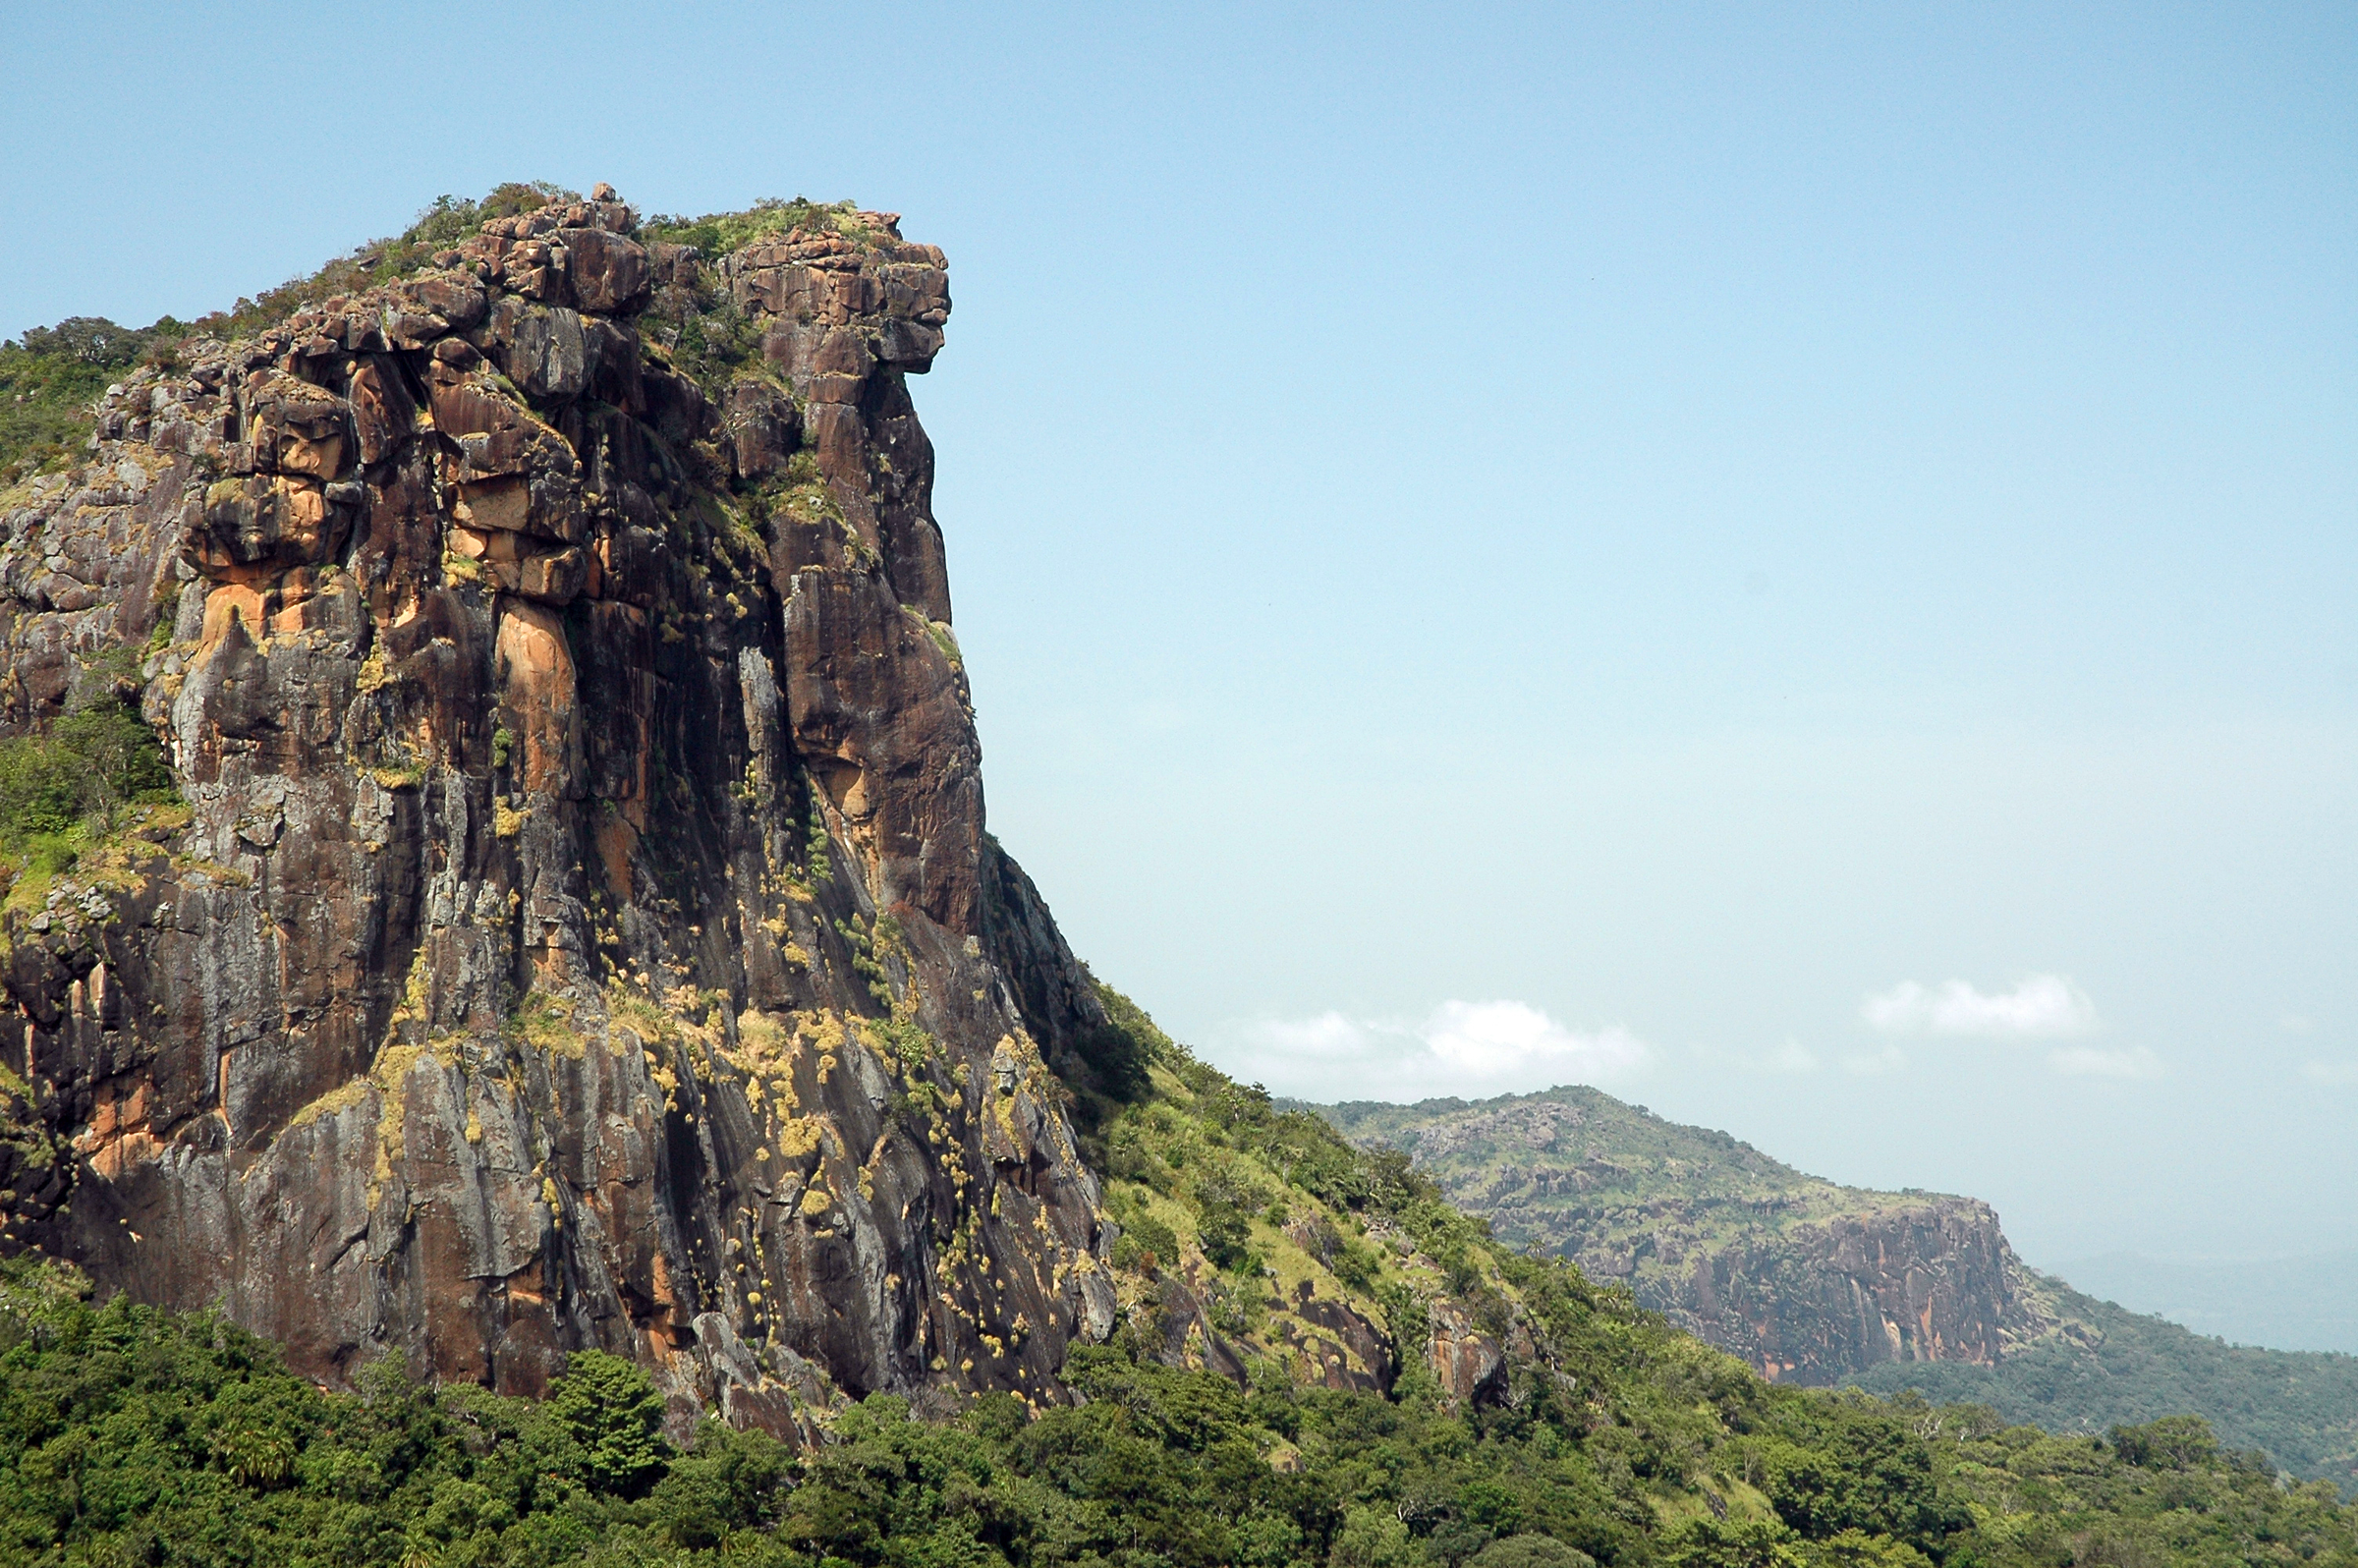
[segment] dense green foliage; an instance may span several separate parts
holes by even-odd
[[[2346,1562],[2358,1553],[2351,1532],[2356,1509],[2341,1504],[2328,1482],[2292,1484],[2259,1454],[2221,1451],[2202,1420],[2182,1416],[2098,1435],[2053,1436],[2028,1426],[2006,1426],[1985,1406],[1956,1406],[1937,1411],[1918,1404],[1919,1428],[1929,1432],[1943,1490],[1967,1500],[1978,1522],[1973,1538],[1990,1562],[2141,1565]]]
[[[567,1563],[628,1525],[694,1514],[676,1499],[692,1493],[701,1508],[747,1471],[782,1476],[786,1455],[767,1437],[721,1433],[681,1458],[651,1428],[660,1408],[642,1372],[606,1357],[585,1356],[542,1405],[496,1399],[471,1388],[424,1391],[385,1365],[365,1371],[357,1395],[331,1395],[286,1373],[272,1347],[206,1315],[176,1316],[131,1306],[124,1297],[93,1309],[64,1269],[8,1264],[0,1309],[0,1561],[28,1564],[332,1564]]]
[[[43,732],[0,741],[0,871],[26,867],[52,873],[67,868],[90,848],[107,840],[122,826],[126,807],[170,803],[178,799],[171,773],[155,734],[125,700],[109,692],[73,708]]]
[[[2053,1431],[2090,1433],[2186,1411],[2205,1415],[2230,1444],[2260,1448],[2297,1475],[2331,1478],[2358,1498],[2358,1356],[2230,1346],[2162,1318],[2136,1314],[2049,1280],[2044,1282],[2068,1330],[2032,1342],[1993,1368],[1949,1363],[1894,1364],[1873,1369],[1859,1379],[1867,1388],[1891,1393],[1913,1386],[1934,1400],[1987,1403],[2008,1421],[2035,1424]]]
[[[902,1401],[877,1395],[836,1417],[832,1441],[806,1455],[707,1421],[685,1452],[658,1435],[660,1403],[643,1371],[585,1353],[543,1403],[413,1384],[388,1365],[365,1370],[354,1394],[326,1393],[287,1373],[271,1347],[208,1315],[171,1316],[116,1300],[93,1307],[66,1269],[18,1261],[0,1270],[0,1559],[15,1564],[396,1565],[1057,1563],[1424,1565],[1849,1564],[2358,1564],[2358,1511],[2335,1506],[2329,1487],[2284,1488],[2264,1464],[2217,1450],[2202,1423],[2180,1421],[2095,1440],[2000,1427],[1991,1412],[1774,1389],[1700,1346],[1543,1291],[1551,1324],[1581,1333],[1579,1370],[1513,1405],[1451,1414],[1429,1399],[1257,1385],[1137,1361],[1121,1346],[1076,1352],[1066,1371],[1088,1404],[1032,1412],[1010,1395],[984,1396],[944,1425],[914,1420]],[[1598,1377],[1625,1420],[1597,1421],[1577,1385]]]
[[[129,329],[103,318],[73,317],[52,327],[28,330],[19,340],[0,342],[0,488],[36,473],[58,470],[72,463],[92,430],[89,406],[109,384],[138,364],[166,357],[188,329],[168,316],[143,329]]]

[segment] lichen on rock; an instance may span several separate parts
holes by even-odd
[[[144,704],[188,806],[185,824],[99,888],[107,919],[42,930],[9,911],[0,1247],[49,1250],[147,1302],[221,1308],[325,1381],[390,1352],[422,1373],[537,1393],[575,1348],[599,1347],[647,1363],[676,1405],[795,1431],[827,1400],[886,1389],[926,1399],[982,1386],[1051,1397],[1066,1343],[1109,1328],[1092,1288],[1108,1232],[1047,1067],[1084,1051],[1103,1013],[1033,889],[983,830],[977,740],[930,495],[932,456],[905,385],[942,349],[947,263],[884,214],[846,212],[703,255],[603,196],[498,216],[405,279],[310,304],[233,342],[199,338],[107,389],[84,465],[12,498],[0,559],[0,731],[40,733],[64,712],[74,669],[94,648],[138,650]]]

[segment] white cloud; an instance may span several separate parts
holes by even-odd
[[[1231,1026],[1216,1033],[1212,1059],[1239,1076],[1264,1083],[1275,1092],[1319,1099],[1410,1098],[1454,1094],[1469,1097],[1627,1076],[1646,1067],[1654,1054],[1641,1038],[1618,1025],[1592,1032],[1568,1029],[1539,1009],[1515,1000],[1449,1000],[1419,1022],[1360,1019],[1331,1011],[1301,1020],[1264,1019]]]
[[[2049,1065],[2057,1072],[2073,1076],[2093,1076],[2139,1080],[2160,1078],[2167,1071],[2160,1058],[2144,1046],[2110,1049],[2088,1046],[2070,1046],[2053,1051],[2049,1057]]]
[[[1338,1012],[1329,1011],[1302,1021],[1264,1021],[1253,1027],[1270,1048],[1292,1058],[1346,1063],[1369,1052],[1372,1042],[1369,1030]]]
[[[1419,1033],[1430,1050],[1446,1065],[1476,1075],[1519,1074],[1536,1068],[1574,1079],[1619,1075],[1645,1062],[1648,1048],[1633,1035],[1616,1025],[1591,1035],[1566,1030],[1539,1010],[1519,1001],[1468,1002],[1452,1000],[1439,1005]]]
[[[1768,1057],[1768,1065],[1771,1070],[1783,1073],[1810,1073],[1818,1070],[1821,1064],[1816,1055],[1795,1039],[1788,1037]]]
[[[1893,1034],[1929,1034],[2002,1038],[2052,1037],[2087,1034],[2098,1022],[2093,1002],[2067,980],[2057,975],[2031,976],[2009,991],[1984,993],[1966,981],[1953,980],[1936,988],[1910,980],[1863,1000],[1862,1015],[1872,1027]]]
[[[2304,1077],[2317,1084],[2335,1087],[2358,1085],[2358,1059],[2337,1061],[2312,1060],[2305,1063],[2302,1070]]]
[[[1843,1064],[1846,1071],[1859,1076],[1877,1076],[1904,1070],[1909,1059],[1894,1045],[1885,1045],[1881,1050],[1871,1053],[1854,1054],[1845,1058]]]

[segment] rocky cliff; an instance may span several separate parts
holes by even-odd
[[[1834,1384],[1888,1361],[1994,1364],[2014,1345],[2051,1330],[2053,1316],[2006,1241],[1992,1207],[1976,1199],[1866,1192],[1809,1177],[1721,1133],[1671,1124],[1592,1089],[1565,1088],[1471,1103],[1447,1098],[1403,1107],[1362,1102],[1319,1108],[1347,1137],[1407,1151],[1460,1207],[1488,1219],[1500,1240],[1572,1259],[1593,1278],[1618,1280],[1679,1326],[1741,1357],[1771,1379]]]
[[[390,1350],[420,1372],[535,1393],[575,1347],[636,1355],[674,1397],[785,1428],[839,1395],[997,1387],[1046,1394],[1068,1344],[1113,1326],[1097,1184],[1079,1156],[1059,1078],[1085,1083],[1102,1010],[1028,881],[984,832],[979,753],[929,492],[933,457],[905,386],[940,350],[950,300],[941,252],[901,239],[894,216],[835,209],[766,227],[720,254],[655,239],[606,190],[496,219],[405,276],[314,305],[234,341],[199,337],[107,388],[85,460],[0,496],[0,725],[36,734],[96,691],[133,700],[163,741],[183,804],[132,811],[67,870],[22,869],[0,910],[10,1124],[0,1153],[0,1238],[74,1259],[105,1284],[168,1306],[218,1305],[324,1381]]]

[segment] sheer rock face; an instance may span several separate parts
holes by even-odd
[[[903,383],[938,352],[949,305],[943,257],[871,213],[848,236],[795,231],[715,259],[640,241],[628,207],[594,199],[493,222],[433,272],[340,302],[110,388],[88,466],[0,502],[0,726],[17,733],[55,717],[123,646],[146,655],[144,699],[190,807],[6,909],[4,1060],[30,1109],[0,1152],[5,1242],[72,1257],[105,1284],[177,1308],[216,1303],[327,1381],[389,1350],[422,1372],[535,1393],[576,1347],[636,1355],[675,1396],[783,1429],[837,1396],[1003,1386],[1045,1398],[1068,1342],[1111,1329],[1095,1183],[1080,1162],[1051,1073],[1104,1019],[1031,884],[984,834],[977,744],[929,496],[931,454]],[[702,385],[674,367],[660,340],[710,311],[735,318],[759,356]]]
[[[1775,1243],[1737,1246],[1695,1256],[1682,1281],[1666,1275],[1639,1294],[1684,1329],[1746,1358],[1769,1379],[1832,1384],[1881,1362],[1954,1361],[1993,1366],[2018,1339],[2031,1338],[2045,1327],[2021,1267],[1989,1205],[1973,1199],[1937,1198],[1913,1205],[1801,1226]]]

